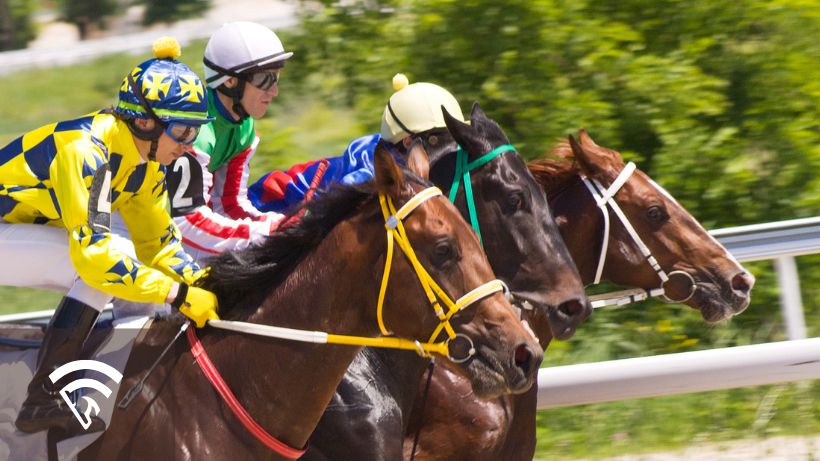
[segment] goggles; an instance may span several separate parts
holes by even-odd
[[[244,80],[252,85],[262,91],[268,91],[278,83],[279,77],[279,70],[274,71],[262,71],[249,74],[243,75]]]
[[[169,123],[165,129],[165,133],[173,140],[177,143],[186,145],[190,145],[194,143],[200,130],[200,126],[193,126],[180,123]]]

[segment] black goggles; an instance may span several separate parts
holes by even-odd
[[[279,70],[274,71],[262,71],[245,74],[242,76],[245,81],[262,91],[268,91],[278,83],[279,79]]]

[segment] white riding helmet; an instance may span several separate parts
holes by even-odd
[[[285,51],[281,42],[277,35],[267,27],[257,23],[241,21],[222,24],[224,25],[213,34],[207,44],[204,56],[206,83],[210,88],[217,88],[229,78],[256,69],[283,67],[285,61],[291,57],[294,53]]]
[[[393,79],[393,86],[397,90],[390,98],[383,112],[380,134],[384,140],[394,144],[407,136],[436,128],[446,128],[441,107],[444,106],[450,115],[463,122],[464,118],[460,107],[454,96],[442,87],[431,83],[419,82],[409,85],[406,77],[402,74],[397,74]]]

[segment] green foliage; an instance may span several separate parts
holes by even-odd
[[[144,14],[143,23],[147,25],[164,22],[171,22],[179,20],[202,15],[211,7],[211,0],[143,0],[147,7]]]
[[[35,37],[35,28],[32,18],[35,8],[35,4],[34,0],[0,0],[0,50],[9,50],[23,48]]]
[[[64,20],[74,24],[78,27],[80,38],[84,39],[88,36],[90,26],[94,25],[100,28],[105,28],[106,22],[106,17],[111,15],[117,11],[118,4],[116,0],[60,0],[59,3]]]

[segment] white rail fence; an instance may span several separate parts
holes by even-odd
[[[781,305],[790,341],[585,364],[545,368],[539,371],[538,405],[540,409],[628,399],[706,391],[814,379],[820,378],[820,338],[805,339],[806,331],[799,286],[799,279],[794,258],[801,255],[820,253],[820,217],[715,230],[711,232],[739,261],[774,260],[780,286]],[[16,322],[49,318],[53,311],[41,311],[31,313],[0,316],[0,323]]]
[[[794,258],[801,255],[820,253],[820,217],[816,217],[716,230],[710,232],[740,261],[773,260],[779,284],[781,309],[790,341],[575,365],[545,368],[539,370],[538,391],[538,408],[542,409],[621,400],[772,384],[820,378],[820,338],[807,339],[797,268]]]

